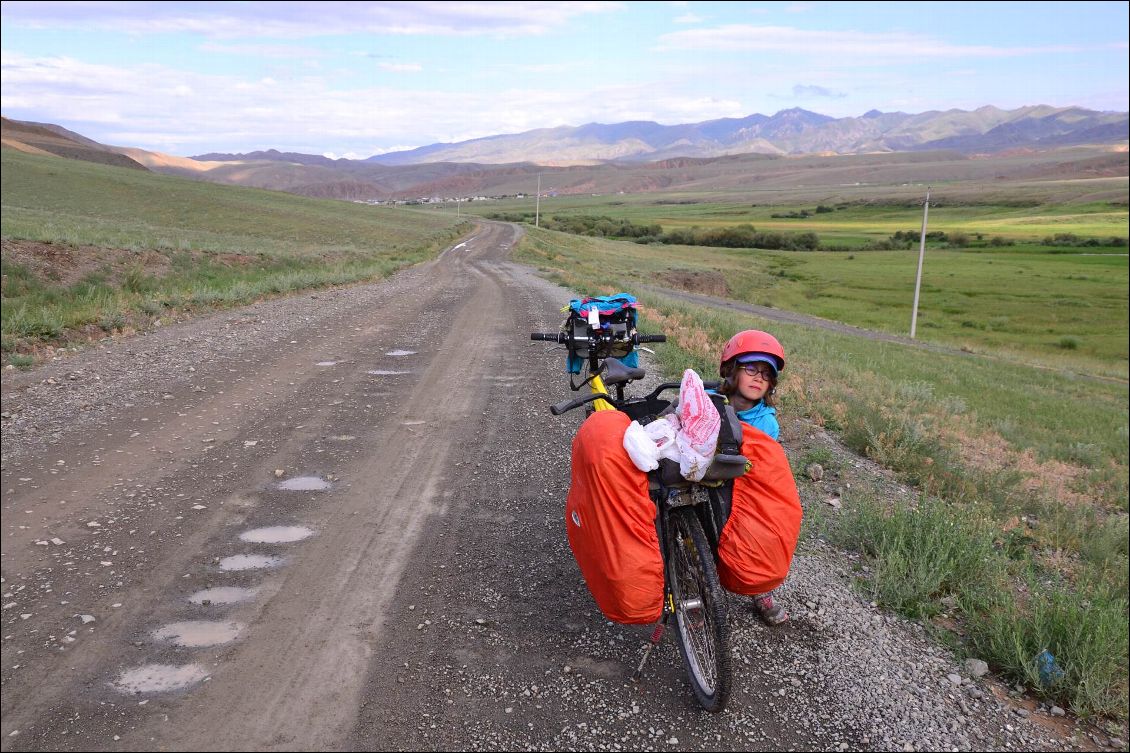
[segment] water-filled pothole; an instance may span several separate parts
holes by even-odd
[[[288,479],[277,484],[277,488],[281,490],[296,491],[319,491],[331,488],[331,483],[317,476],[301,476]]]
[[[314,534],[314,531],[308,528],[297,526],[274,526],[250,530],[243,533],[238,537],[243,541],[253,543],[288,543],[300,541]]]
[[[224,587],[213,587],[195,593],[188,597],[189,601],[196,604],[232,604],[246,601],[254,597],[258,592],[258,588]]]
[[[231,621],[187,621],[170,624],[158,629],[153,632],[154,638],[160,641],[168,641],[182,647],[201,647],[212,646],[230,642],[236,639],[245,626],[240,623]]]
[[[417,353],[416,351],[399,349],[387,352],[385,355],[390,356],[404,356],[413,355]]]
[[[284,559],[280,556],[252,554],[243,554],[226,557],[220,560],[218,568],[222,571],[235,571],[270,568],[280,565]]]
[[[151,664],[123,672],[112,685],[119,690],[128,693],[161,692],[186,688],[204,679],[208,673],[205,667],[199,664],[177,665]]]

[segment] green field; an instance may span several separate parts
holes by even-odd
[[[217,185],[74,160],[29,155],[4,148],[0,154],[2,172],[3,300],[2,314],[3,350],[21,364],[31,363],[26,355],[43,345],[100,336],[113,331],[143,327],[152,320],[205,308],[246,304],[268,295],[383,276],[433,255],[465,229],[464,217],[306,198],[285,193]]]
[[[831,193],[821,201],[800,204],[782,203],[777,197],[763,198],[750,191],[751,200],[739,202],[707,193],[664,196],[649,194],[626,196],[562,196],[543,199],[539,208],[543,216],[602,215],[626,219],[638,224],[658,223],[666,230],[693,226],[714,227],[752,224],[759,229],[818,233],[824,245],[847,245],[883,239],[896,231],[919,231],[922,219],[921,203],[926,194],[923,186],[916,197],[895,199],[872,195],[865,199],[843,199],[853,192]],[[1055,233],[1069,232],[1097,238],[1128,237],[1127,180],[1120,180],[1122,198],[1104,201],[1086,201],[1087,187],[1079,182],[1077,199],[1052,203],[1033,198],[1012,199],[999,188],[993,196],[980,198],[965,186],[932,190],[928,229],[964,233],[975,239],[978,233],[987,238],[997,236],[1023,243],[1033,243]],[[480,211],[535,213],[529,199],[497,202]],[[807,210],[811,216],[800,218],[772,217]],[[833,210],[815,214],[818,205]]]
[[[972,253],[937,249],[928,252],[924,267],[917,328],[917,338],[978,352],[1001,354],[1067,371],[1127,379],[1128,347],[1128,257],[1121,255],[1058,254],[1010,249]],[[909,333],[918,251],[790,252],[639,244],[531,230],[528,257],[545,268],[565,270],[575,279],[630,289],[638,282],[683,289],[691,273],[712,293],[737,300],[805,313],[858,326],[904,335]]]

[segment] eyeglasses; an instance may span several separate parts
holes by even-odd
[[[776,375],[770,367],[753,363],[740,364],[739,368],[746,372],[752,378],[759,378],[763,381],[770,382]]]

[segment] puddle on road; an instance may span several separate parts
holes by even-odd
[[[219,563],[219,570],[224,571],[237,571],[255,569],[271,568],[280,565],[283,561],[283,557],[272,555],[242,554],[223,558]]]
[[[328,367],[337,365],[337,361],[323,361],[318,363],[315,365],[322,367]]]
[[[169,641],[179,646],[191,648],[212,646],[230,642],[236,639],[245,626],[241,623],[230,621],[186,621],[167,625],[153,632],[153,637],[160,641]]]
[[[202,605],[206,602],[214,605],[239,603],[253,598],[258,592],[259,588],[225,587],[213,587],[195,593],[188,597],[189,602]]]
[[[409,420],[402,422],[402,425],[407,426],[413,426],[426,424],[426,422],[421,420]]]
[[[206,668],[200,664],[178,665],[151,664],[123,672],[112,685],[121,692],[130,693],[161,692],[182,689],[197,683],[208,675]]]
[[[278,483],[277,488],[281,490],[294,491],[320,491],[330,489],[331,483],[317,476],[302,476],[300,477],[294,477]]]
[[[314,534],[314,531],[308,528],[297,526],[274,526],[250,530],[240,534],[239,538],[243,541],[251,543],[289,543],[303,540]]]
[[[384,355],[391,356],[404,356],[413,355],[417,353],[416,351],[398,349],[398,350],[389,351]]]
[[[365,373],[369,375],[381,376],[390,375],[401,375],[410,374],[410,371],[394,370],[379,370],[369,370]]]

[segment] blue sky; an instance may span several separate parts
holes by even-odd
[[[388,151],[547,127],[640,120],[685,123],[800,107],[836,117],[860,115],[869,110],[916,112],[992,105],[1006,109],[1039,104],[1128,111],[1128,3],[1124,2],[724,2],[4,2],[0,8],[0,108],[8,118],[56,123],[101,142],[183,155],[268,149],[361,158]]]

